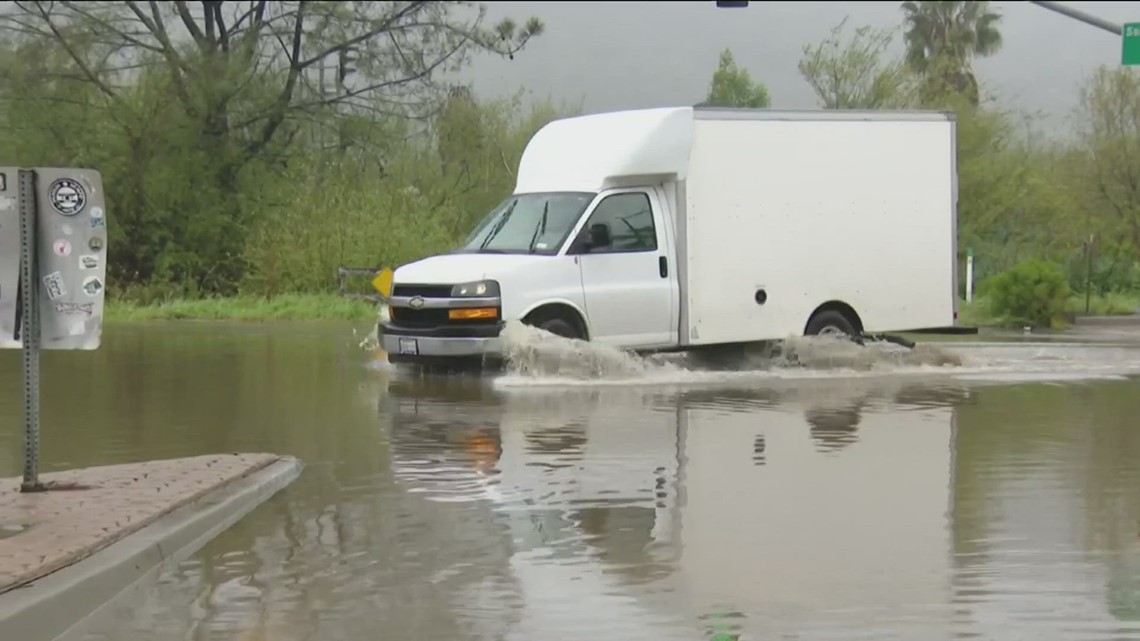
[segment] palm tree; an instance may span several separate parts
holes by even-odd
[[[965,94],[974,106],[979,103],[978,84],[972,70],[971,61],[976,56],[990,56],[1002,47],[1002,37],[998,28],[1002,15],[991,10],[989,1],[904,1],[901,6],[905,16],[906,29],[904,37],[907,46],[906,61],[911,69],[942,85],[946,89]]]

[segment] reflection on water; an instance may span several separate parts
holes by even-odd
[[[269,450],[301,456],[307,467],[298,481],[167,575],[135,607],[110,615],[74,638],[133,640],[590,639],[851,639],[1049,638],[1140,639],[1140,379],[998,385],[896,377],[809,378],[702,387],[512,385],[501,389],[477,378],[404,378],[370,367],[345,327],[156,326],[141,329],[113,327],[98,354],[45,358],[45,381],[70,381],[68,391],[45,387],[45,468],[233,450]],[[0,397],[0,468],[18,474],[18,362],[9,358],[0,370],[13,394]]]

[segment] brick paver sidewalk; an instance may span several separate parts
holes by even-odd
[[[281,458],[272,454],[207,455],[207,456],[88,468],[41,475],[41,479],[60,488],[38,493],[19,493],[20,478],[0,479],[0,593],[28,583],[74,563],[140,529],[145,525],[227,483],[256,472]]]

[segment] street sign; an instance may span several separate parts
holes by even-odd
[[[0,167],[0,175],[7,186],[20,188],[0,191],[0,348],[21,349],[23,345],[25,320],[29,330],[38,333],[37,349],[60,350],[96,350],[101,339],[105,295],[107,244],[105,204],[100,173],[89,169],[39,167],[25,170],[14,167]],[[30,259],[29,278],[35,286],[30,299],[37,310],[32,315],[17,294],[24,289],[21,271]],[[20,175],[28,177],[20,183]]]
[[[76,168],[34,168],[0,167],[0,348],[21,348],[23,355],[24,417],[24,474],[21,492],[45,491],[48,487],[38,479],[40,359],[40,349],[73,350],[96,350],[100,344],[105,291],[107,244],[105,203],[100,172]]]
[[[1122,65],[1127,66],[1135,66],[1140,65],[1140,23],[1127,23],[1123,25],[1122,40]]]
[[[378,293],[385,298],[390,297],[393,277],[393,271],[389,268],[384,268],[372,279],[371,283]]]

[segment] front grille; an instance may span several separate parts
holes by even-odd
[[[452,320],[448,318],[448,309],[421,309],[417,310],[400,307],[392,307],[389,311],[393,323],[406,327],[438,327],[446,325],[453,326],[488,325],[492,325],[498,322],[499,318]]]
[[[404,296],[408,297],[419,296],[426,298],[447,298],[451,296],[453,286],[449,285],[401,284],[397,284],[393,286],[392,296]]]
[[[392,322],[402,327],[419,328],[436,328],[446,326],[455,327],[479,325],[494,325],[500,319],[475,319],[451,320],[446,308],[431,308],[413,309],[406,307],[391,307],[389,311]],[[453,286],[434,284],[397,284],[393,286],[392,295],[398,297],[413,297],[417,296],[428,299],[450,298]]]
[[[425,309],[415,310],[408,308],[394,307],[390,309],[390,315],[393,321],[401,325],[406,326],[431,327],[443,325],[449,322],[447,309]]]

